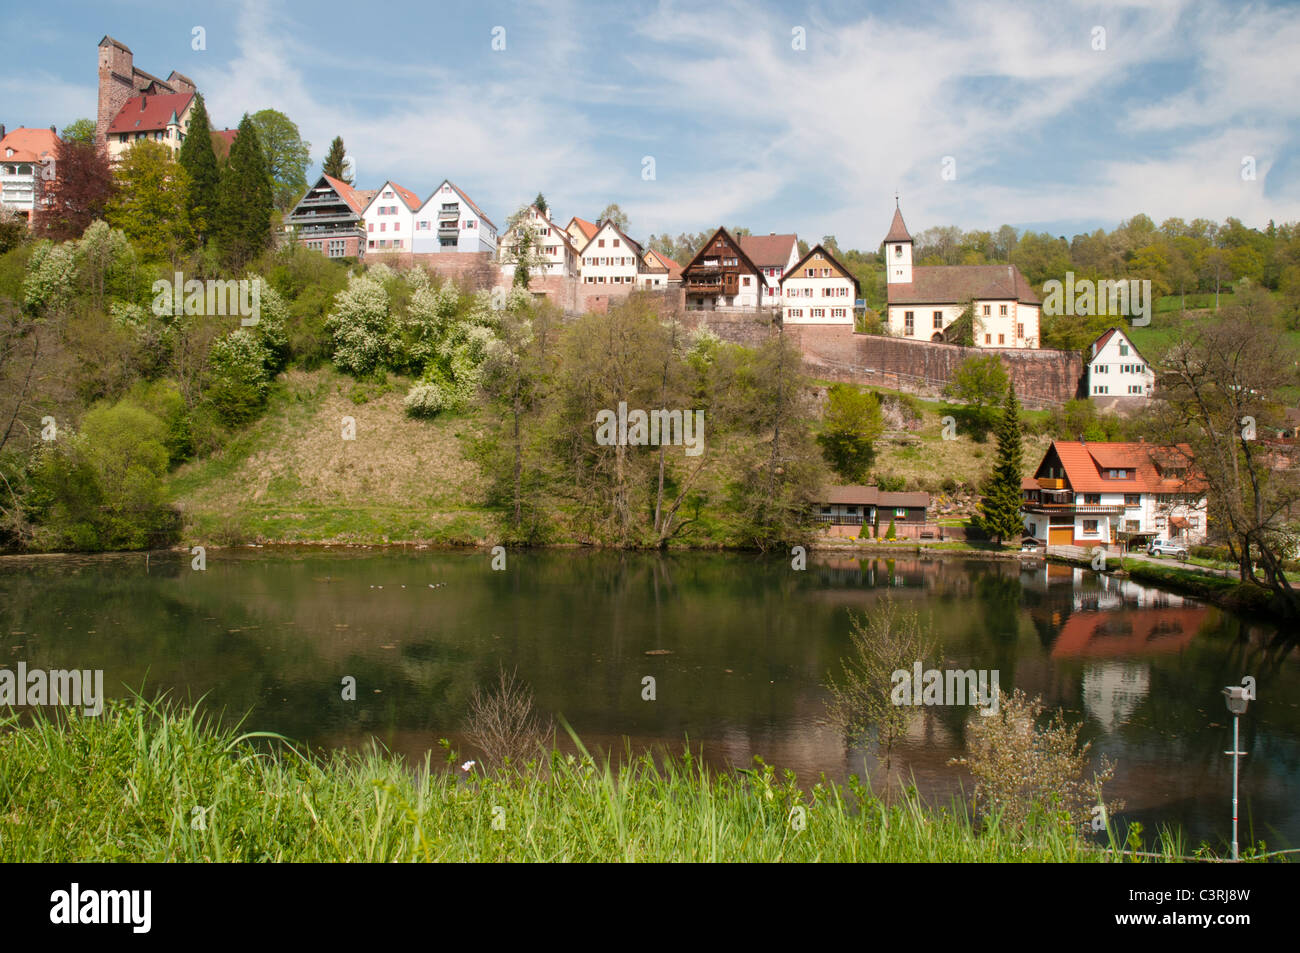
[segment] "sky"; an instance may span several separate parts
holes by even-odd
[[[1001,224],[1071,236],[1145,213],[1155,220],[1236,217],[1253,227],[1300,220],[1300,7],[1295,4],[1166,0],[1113,4],[1063,2],[715,3],[432,0],[375,4],[273,0],[168,4],[101,1],[18,5],[6,11],[6,57],[0,71],[0,121],[9,127],[57,125],[96,115],[96,45],[106,33],[132,48],[135,66],[165,78],[174,69],[196,81],[216,127],[235,126],[243,113],[270,107],[289,115],[311,146],[313,180],[331,140],[342,135],[362,189],[391,179],[425,197],[446,177],[462,188],[498,226],[541,190],[561,224],[574,214],[593,220],[611,201],[628,213],[632,237],[743,225],[756,233],[793,231],[811,242],[834,234],[842,247],[875,250],[888,228],[897,194],[912,234],[940,225],[996,230]]]

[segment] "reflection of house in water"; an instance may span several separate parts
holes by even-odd
[[[1205,621],[1208,611],[1205,607],[1160,608],[1073,612],[1068,616],[1054,641],[1051,652],[1052,658],[1100,658],[1139,657],[1152,654],[1180,651],[1193,639]]]
[[[1127,722],[1141,701],[1149,693],[1150,681],[1149,667],[1141,663],[1106,661],[1089,665],[1082,677],[1082,702],[1087,713],[1099,722],[1104,731],[1110,733]]]

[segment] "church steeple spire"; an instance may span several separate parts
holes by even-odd
[[[896,191],[896,209],[888,232],[884,240],[887,272],[887,284],[910,284],[912,280],[912,239],[903,220]]]

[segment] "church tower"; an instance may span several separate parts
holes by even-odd
[[[898,201],[896,195],[896,209],[887,235],[884,241],[885,260],[887,272],[887,284],[910,284],[912,280],[912,263],[913,243],[898,206]]]

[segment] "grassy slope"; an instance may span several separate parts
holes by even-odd
[[[401,405],[407,382],[396,380],[390,388],[368,387],[370,398],[359,405],[350,396],[364,389],[331,368],[290,372],[278,383],[265,414],[218,453],[180,468],[169,480],[169,490],[185,515],[185,539],[220,544],[253,541],[368,543],[394,542],[473,543],[495,536],[500,524],[497,515],[485,507],[479,469],[468,457],[470,442],[479,429],[475,411],[420,422],[406,416]],[[942,404],[920,400],[924,418],[920,430],[887,435],[880,440],[873,473],[904,477],[908,486],[941,494],[946,480],[973,488],[983,479],[994,458],[995,441],[979,444],[966,437],[942,440]],[[1035,466],[1048,442],[1044,436],[1025,436],[1026,468]],[[718,499],[724,493],[718,483],[725,473],[725,458],[700,484]],[[711,538],[695,537],[697,544],[724,541],[725,529],[707,522],[699,528]],[[342,441],[342,417],[356,418],[356,441]],[[724,442],[712,444],[713,452],[729,455]]]
[[[266,413],[218,453],[180,468],[170,481],[170,490],[185,514],[187,537],[221,542],[244,540],[368,542],[399,540],[466,542],[486,538],[495,517],[483,508],[477,468],[465,458],[475,429],[473,419],[450,414],[431,422],[413,420],[403,413],[404,381],[358,405],[350,396],[361,389],[350,379],[328,368],[310,372],[290,371],[276,389]],[[356,440],[342,440],[342,417],[356,418]]]

